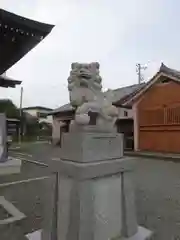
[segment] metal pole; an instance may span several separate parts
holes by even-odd
[[[19,134],[19,143],[21,143],[21,139],[22,131],[21,132],[22,128],[22,108],[23,94],[23,87],[21,87],[20,96],[20,104],[19,111],[20,119]]]
[[[142,71],[140,70],[145,70],[148,68],[146,66],[142,66],[142,65],[138,63],[137,65],[136,63],[136,70],[138,77],[138,84],[140,84],[144,79],[143,74],[142,76]]]
[[[140,85],[141,81],[141,64],[139,64],[137,65],[138,69],[138,82]]]
[[[40,119],[40,113],[38,111],[37,115],[38,119],[38,127],[37,140],[38,142],[40,139],[40,125],[39,127]]]

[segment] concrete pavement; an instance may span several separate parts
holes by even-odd
[[[139,224],[148,228],[155,232],[153,239],[156,240],[161,240],[180,239],[180,163],[171,161],[164,161],[156,159],[142,157],[140,158],[136,157],[135,159],[134,180],[136,199],[138,222]],[[0,188],[0,195],[4,195],[11,201],[15,202],[17,207],[28,216],[27,220],[22,226],[23,232],[29,233],[28,232],[37,230],[41,228],[43,200],[43,193],[41,181],[27,182],[9,187]],[[23,161],[22,171],[20,175],[12,176],[8,179],[0,179],[0,182],[17,181],[26,180],[32,178],[36,178],[50,176],[51,174],[47,166],[49,161],[50,161],[54,158],[60,158],[60,148],[56,147],[56,148],[48,144],[33,144],[35,145],[30,145],[22,150],[10,151],[10,154],[14,156],[20,157]],[[34,162],[38,162],[43,163],[40,165]]]

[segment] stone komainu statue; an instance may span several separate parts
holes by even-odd
[[[102,79],[99,73],[99,63],[93,62],[94,63],[86,64],[76,63],[72,63],[70,75],[68,79],[68,87],[70,98],[70,102],[72,106],[76,108],[75,119],[71,123],[70,130],[82,128],[88,131],[100,131],[111,132],[115,130],[114,126],[116,120],[118,116],[118,111],[116,107],[112,105],[111,96],[107,96],[105,97],[102,91]],[[91,120],[92,114],[96,114],[96,120],[93,124],[94,126],[91,125]]]

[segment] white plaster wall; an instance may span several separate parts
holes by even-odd
[[[129,109],[121,107],[118,108],[119,114],[118,118],[121,119],[125,119],[134,118],[134,113],[133,109]],[[125,116],[125,112],[127,112],[127,116]]]
[[[26,110],[27,109],[23,110],[23,111],[28,113],[33,116],[37,117],[37,114],[38,112],[47,114],[48,113],[50,112],[45,110],[32,109],[28,109]],[[39,122],[46,122],[52,124],[53,123],[53,119],[52,116],[48,116],[45,118],[39,118]]]
[[[61,129],[61,127],[65,125],[65,123],[64,123],[57,118],[58,117],[53,117],[52,120],[53,118],[52,129],[52,141],[55,145],[60,139]]]
[[[54,117],[53,119],[52,130],[52,137],[53,143],[55,140],[59,140],[60,138],[60,125],[61,127],[60,121],[56,120],[58,119]]]
[[[23,110],[23,111],[28,113],[33,116],[37,116],[37,109],[30,109],[26,110],[27,109]]]
[[[52,116],[48,116],[45,118],[39,118],[39,122],[46,122],[52,124],[53,123],[53,119]]]
[[[58,117],[54,116],[52,118],[53,123],[52,124],[52,140],[53,144],[55,144],[59,141],[61,136],[60,137],[61,131],[61,126],[62,128],[65,124],[66,126],[66,123],[62,122]]]

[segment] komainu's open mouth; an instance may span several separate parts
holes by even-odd
[[[87,79],[90,79],[92,77],[88,74],[84,73],[80,73],[80,77]]]

